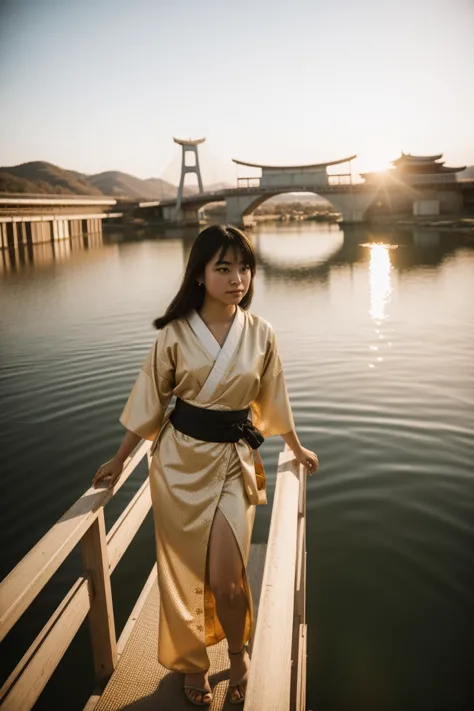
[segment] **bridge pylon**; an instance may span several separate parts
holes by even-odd
[[[181,174],[176,205],[176,211],[180,210],[182,204],[185,175],[188,173],[194,173],[197,175],[199,190],[200,193],[204,192],[202,179],[199,162],[198,149],[198,145],[202,143],[206,140],[205,138],[189,140],[173,138],[174,142],[182,146],[182,159]],[[191,165],[186,164],[186,152],[193,153],[195,156],[195,163]]]

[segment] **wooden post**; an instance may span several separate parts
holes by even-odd
[[[89,592],[91,604],[89,615],[89,625],[96,678],[98,685],[104,686],[112,674],[117,663],[116,637],[110,580],[106,535],[103,508],[100,513],[83,537],[81,542],[84,570],[89,582]]]
[[[306,599],[306,469],[300,464],[298,469],[299,477],[299,490],[298,521],[294,600],[294,608],[292,646],[292,661],[291,684],[290,711],[304,711],[306,696]]]
[[[252,655],[252,662],[245,703],[245,711],[289,711],[290,707],[291,670],[292,662],[291,656],[294,613],[294,585],[297,549],[297,527],[299,484],[294,465],[287,465],[295,456],[285,451],[279,455],[279,469],[273,505],[265,566]]]

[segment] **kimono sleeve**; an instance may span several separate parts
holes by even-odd
[[[165,344],[165,339],[163,331],[160,332],[141,367],[119,420],[124,427],[145,439],[154,440],[159,433],[167,407],[172,397],[175,382],[175,366],[171,347]]]
[[[268,337],[266,354],[264,362],[264,367],[260,379],[260,387],[256,399],[250,403],[253,425],[259,429],[265,438],[290,432],[294,429],[294,421],[285,381],[282,362],[279,353],[275,334],[272,329]]]

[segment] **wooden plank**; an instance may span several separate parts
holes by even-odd
[[[52,674],[54,669],[49,662],[49,653],[44,645],[46,638],[54,633],[54,649],[58,664],[67,648],[64,644],[65,640],[72,640],[88,612],[90,608],[88,585],[87,579],[81,577],[71,588],[5,683],[0,691],[0,701],[9,694],[14,684],[20,684],[15,693],[15,698],[21,697],[26,703],[26,696],[21,690],[21,685],[26,685],[28,690],[39,689],[38,694],[49,679],[44,673],[44,669],[48,668]],[[107,536],[107,541],[111,540],[113,564],[109,564],[109,570],[113,569],[121,558],[124,535],[120,535],[120,543],[117,539],[118,532],[123,529],[124,533],[128,533],[127,538],[133,537],[137,527],[136,523],[138,518],[144,519],[143,510],[146,500],[147,480],[135,496]],[[35,668],[39,671],[43,683],[40,689],[33,673]],[[79,606],[74,612],[73,619],[64,614],[64,609],[68,607],[69,616],[73,608],[70,606]],[[26,669],[36,655],[40,655],[36,661],[36,666]],[[36,700],[30,693],[28,697],[33,705]],[[134,534],[130,535],[130,525],[133,529]],[[123,631],[120,640],[125,640]],[[78,593],[78,587],[82,587]]]
[[[151,442],[147,440],[137,447],[125,466],[121,476],[113,489],[95,489],[91,486],[84,494],[43,537],[1,583],[0,588],[0,641],[1,641],[49,580],[95,520],[100,510],[121,487],[151,446]]]
[[[251,641],[249,647],[250,654],[253,654],[253,647],[255,636],[255,630],[256,622],[258,618],[258,614],[265,563],[267,548],[267,543],[261,543],[257,544],[251,544],[251,550],[248,567],[248,578],[253,600],[254,614],[254,627],[251,633]]]
[[[293,618],[292,643],[291,654],[291,678],[289,711],[297,711],[296,702],[296,692],[298,677],[299,634],[300,630],[299,617],[295,614]]]
[[[29,711],[33,706],[52,675],[87,614],[89,607],[88,581],[81,576],[75,583],[9,677],[0,691],[0,700],[2,711]]]
[[[100,699],[100,694],[98,693],[94,693],[89,697],[88,701],[85,706],[84,705],[83,711],[93,711]]]
[[[282,465],[289,464],[293,461],[296,461],[295,456],[292,450],[286,444],[285,448],[279,455],[278,465],[280,466]]]
[[[306,624],[306,595],[307,573],[307,552],[305,548],[304,554],[301,587],[299,593],[299,599],[298,605],[300,620],[301,624]]]
[[[120,658],[113,675],[106,688],[100,695],[96,688],[82,711],[94,711],[95,707],[111,709],[129,708],[137,704],[144,709],[171,709],[175,711],[188,709],[190,705],[182,694],[182,681],[171,674],[156,662],[156,611],[159,606],[159,593],[155,587],[155,571],[152,572],[139,598],[145,597],[145,603],[137,620],[138,602],[125,627],[117,646],[120,653]],[[248,577],[255,603],[257,607],[260,594],[259,582],[262,578],[264,557],[266,544],[251,543],[248,567]],[[228,659],[226,641],[219,645],[215,645],[208,650],[213,670],[223,681],[228,674]],[[225,694],[221,685],[216,692],[214,708],[223,708]],[[144,694],[144,689],[155,689],[151,696]],[[150,615],[150,599],[155,613]],[[133,627],[129,636],[128,626]],[[137,644],[137,633],[141,641]]]
[[[303,611],[301,607],[302,599],[301,594],[304,583],[303,576],[303,572],[305,556],[305,518],[301,516],[298,522],[297,547],[297,558],[295,580],[295,614],[302,617]]]
[[[305,499],[306,487],[306,481],[307,471],[310,471],[306,469],[301,465],[299,465],[299,482],[300,486],[299,491],[299,506],[298,510],[300,515],[304,515],[306,503]]]
[[[107,545],[110,573],[114,570],[136,534],[151,507],[151,497],[150,492],[149,479],[147,478],[137,492],[132,500],[115,523],[107,535]]]
[[[117,662],[117,656],[115,627],[110,579],[104,516],[103,509],[101,509],[97,518],[82,539],[81,546],[84,570],[89,579],[89,589],[91,601],[89,616],[89,624],[96,680],[100,686],[106,683],[112,674]]]
[[[88,582],[85,578],[79,578],[70,590],[0,690],[0,702],[2,711],[29,711],[34,705],[53,673],[85,618],[90,608]],[[141,593],[117,644],[117,657],[121,654],[152,585],[156,580],[156,564],[151,573]],[[90,698],[84,710],[91,711],[101,696],[95,692]]]
[[[21,702],[23,708],[32,707],[86,616],[90,608],[88,581],[81,577],[72,587],[9,677],[0,691],[0,702],[8,697],[8,704]],[[110,568],[114,568],[123,554],[122,548],[125,537],[132,538],[137,528],[146,514],[148,479],[137,493],[107,536],[107,541],[111,540],[114,563]],[[130,536],[130,525],[134,530]],[[14,694],[10,696],[14,687]],[[67,614],[63,613],[67,608]]]
[[[274,711],[288,711],[290,703],[291,662],[296,554],[299,482],[296,473],[288,467],[279,472],[277,479],[258,617],[257,622],[252,662],[244,711],[260,711],[265,708]]]
[[[307,628],[306,624],[301,624],[299,634],[298,655],[297,674],[296,687],[295,691],[296,699],[295,705],[296,711],[306,711],[306,681],[307,659]]]
[[[117,644],[117,657],[119,659],[132,632],[136,622],[142,610],[152,586],[157,584],[157,564],[155,563],[136,602],[132,611],[123,629]]]

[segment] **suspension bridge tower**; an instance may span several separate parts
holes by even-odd
[[[180,210],[182,202],[185,177],[186,173],[194,173],[197,175],[199,190],[200,193],[204,192],[202,178],[200,170],[198,151],[198,145],[204,142],[206,139],[204,138],[192,140],[190,139],[186,140],[174,138],[174,142],[182,146],[182,159],[181,176],[178,191],[176,206],[176,211]],[[194,163],[186,164],[186,153],[194,154]]]

